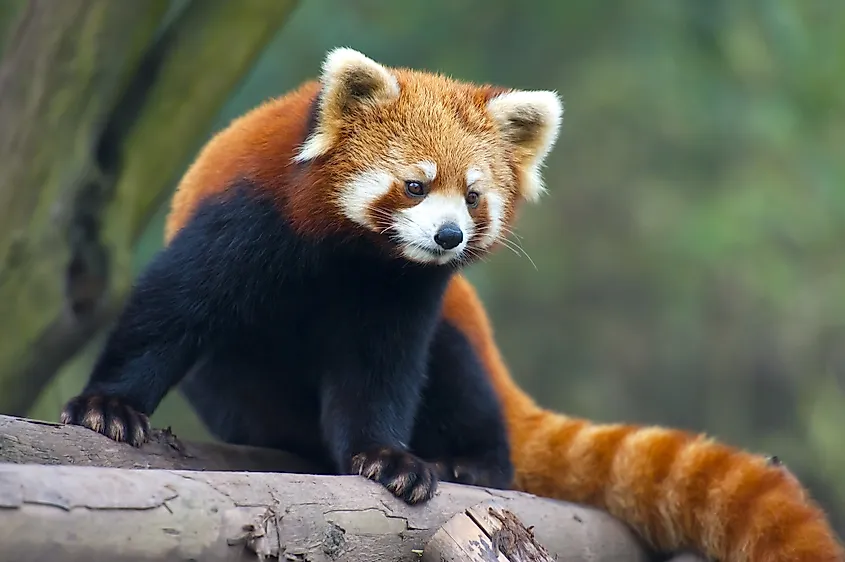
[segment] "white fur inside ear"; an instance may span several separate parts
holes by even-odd
[[[491,99],[487,105],[488,111],[498,125],[506,140],[517,146],[523,161],[525,175],[523,179],[522,193],[525,198],[535,202],[545,190],[540,171],[545,159],[557,140],[564,110],[562,102],[556,91],[537,91],[512,91],[501,94]]]
[[[400,95],[400,87],[397,79],[387,68],[354,49],[340,47],[330,51],[324,60],[320,80],[322,86],[320,94],[318,121],[316,128],[309,138],[303,143],[294,157],[295,161],[302,162],[314,159],[326,153],[333,144],[339,120],[343,119],[345,111],[354,104],[376,104],[394,100]]]
[[[388,69],[356,50],[344,47],[334,49],[328,53],[323,63],[321,81],[325,89],[330,92],[336,90],[338,86],[345,86],[350,81],[350,77],[357,78],[366,76],[375,79],[372,84],[378,84],[373,93],[379,98],[394,99],[399,96],[400,90],[397,79]]]

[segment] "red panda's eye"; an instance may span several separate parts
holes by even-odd
[[[409,196],[416,197],[420,197],[425,195],[425,186],[419,181],[410,180],[405,182],[406,190]]]
[[[479,202],[479,194],[471,190],[466,197],[466,201],[467,205],[473,208],[477,207]]]

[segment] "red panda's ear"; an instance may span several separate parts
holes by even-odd
[[[331,148],[340,123],[348,113],[363,106],[373,106],[392,101],[399,97],[400,89],[397,79],[387,68],[355,50],[347,48],[336,48],[328,53],[323,63],[316,126],[310,136],[303,144],[295,158],[298,161],[310,160],[323,154]]]
[[[523,197],[530,201],[536,201],[545,190],[540,171],[546,157],[553,147],[557,139],[563,114],[563,105],[557,93],[550,91],[526,91],[513,90],[495,94],[487,101],[487,110],[498,126],[504,140],[514,146],[517,159],[523,170],[520,189]]]

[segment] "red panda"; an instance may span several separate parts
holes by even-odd
[[[288,449],[326,464],[334,473],[357,473],[378,482],[410,504],[429,500],[440,480],[514,489],[602,508],[629,525],[658,551],[694,549],[723,562],[844,562],[845,555],[823,513],[789,472],[765,459],[692,434],[664,428],[595,424],[542,409],[513,381],[498,350],[482,303],[459,269],[498,247],[522,203],[536,201],[545,190],[539,170],[557,138],[563,110],[555,92],[518,90],[460,82],[437,74],[384,66],[349,48],[328,53],[319,78],[236,119],[208,142],[180,182],[166,223],[166,245],[140,276],[83,392],[67,403],[60,418],[137,446],[146,441],[150,414],[177,383],[212,433],[227,442]]]

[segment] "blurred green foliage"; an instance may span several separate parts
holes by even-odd
[[[545,405],[599,420],[663,424],[707,432],[733,444],[781,457],[832,514],[841,533],[845,527],[845,383],[845,262],[839,245],[845,238],[845,3],[832,0],[683,0],[643,3],[536,0],[528,2],[427,0],[388,3],[374,0],[311,0],[304,2],[224,109],[215,129],[267,97],[277,95],[314,76],[327,49],[347,44],[384,63],[441,71],[460,78],[526,88],[550,88],[560,90],[566,105],[563,134],[546,170],[550,194],[538,205],[525,209],[517,230],[537,269],[526,258],[504,251],[470,271],[494,319],[499,342],[516,378]],[[55,418],[60,403],[82,385],[94,346],[67,370],[37,408],[38,417]],[[205,435],[175,392],[153,419],[190,438]],[[137,254],[139,268],[161,244],[162,212],[151,226]]]
[[[3,0],[0,3],[0,54],[1,56],[7,43],[10,39],[9,36],[12,31],[19,20],[24,6],[24,0]]]

